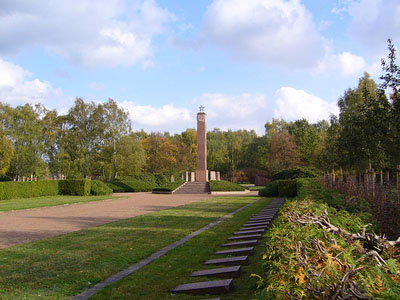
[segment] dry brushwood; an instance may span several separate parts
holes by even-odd
[[[388,240],[385,236],[381,236],[374,234],[366,232],[366,229],[370,224],[364,226],[360,232],[353,234],[341,228],[336,227],[331,223],[329,219],[328,212],[325,210],[321,216],[318,216],[311,212],[302,215],[294,213],[289,213],[288,217],[290,221],[300,224],[315,224],[328,232],[342,236],[349,241],[359,240],[365,244],[367,248],[375,250],[380,252],[384,249],[388,249],[390,246],[395,247],[400,246],[400,236],[396,241],[392,241]]]
[[[310,241],[313,246],[314,257],[310,258],[307,254],[307,250],[300,241],[295,245],[297,261],[303,270],[308,270],[308,276],[316,277],[319,281],[325,274],[326,268],[318,269],[315,265],[315,259],[319,259],[329,257],[344,273],[342,279],[330,285],[327,290],[317,290],[308,284],[306,286],[309,291],[322,295],[322,299],[358,299],[362,300],[366,299],[370,299],[357,284],[356,281],[352,280],[355,274],[365,268],[366,264],[355,268],[339,259],[343,251],[334,256],[330,253],[331,248],[326,248],[322,241],[316,239]],[[379,267],[383,267],[387,264],[380,254],[383,250],[400,245],[400,238],[396,241],[389,241],[386,237],[368,233],[366,230],[368,225],[364,226],[359,233],[353,234],[341,228],[334,226],[329,219],[328,213],[326,209],[320,217],[311,212],[304,214],[299,214],[292,212],[288,213],[288,217],[290,221],[301,225],[310,224],[315,224],[324,230],[324,232],[329,232],[341,236],[351,243],[357,240],[363,243],[364,248],[362,257],[358,259],[358,262],[368,261],[370,263],[375,261]],[[338,248],[335,238],[333,239],[331,247]],[[289,295],[291,299],[295,298]],[[400,275],[399,271],[396,275]]]

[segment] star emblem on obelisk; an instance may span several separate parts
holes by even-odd
[[[201,105],[199,108],[200,112],[204,112],[205,107]]]

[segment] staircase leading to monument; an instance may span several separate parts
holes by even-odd
[[[175,194],[199,194],[210,193],[210,189],[209,182],[187,182],[184,184],[173,193]]]

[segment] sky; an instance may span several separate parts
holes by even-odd
[[[40,103],[65,115],[77,97],[98,103],[113,99],[130,114],[133,130],[155,131],[177,133],[196,126],[196,115],[201,105],[205,106],[208,129],[218,128],[222,130],[254,129],[260,135],[264,134],[264,124],[276,117],[290,121],[305,118],[312,123],[329,119],[331,114],[338,114],[337,101],[347,89],[356,87],[360,77],[367,71],[378,83],[381,72],[380,60],[388,55],[387,39],[391,38],[396,48],[400,43],[400,0],[199,0],[193,1],[171,0],[0,0],[0,102],[13,106]]]

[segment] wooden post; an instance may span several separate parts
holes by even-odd
[[[400,203],[400,165],[397,166],[396,179],[397,179],[396,181],[398,193],[398,200]]]
[[[339,182],[342,183],[343,181],[343,172],[342,168],[340,168],[339,175]]]
[[[372,196],[374,200],[375,198],[375,190],[376,178],[376,174],[374,169],[372,169],[371,178],[372,176],[371,180],[372,188]]]
[[[332,189],[335,185],[335,171],[336,170],[332,169]]]
[[[380,175],[380,185],[382,188],[383,184],[383,170],[381,170]]]
[[[388,170],[386,173],[386,185],[389,185],[390,183],[390,174]]]

